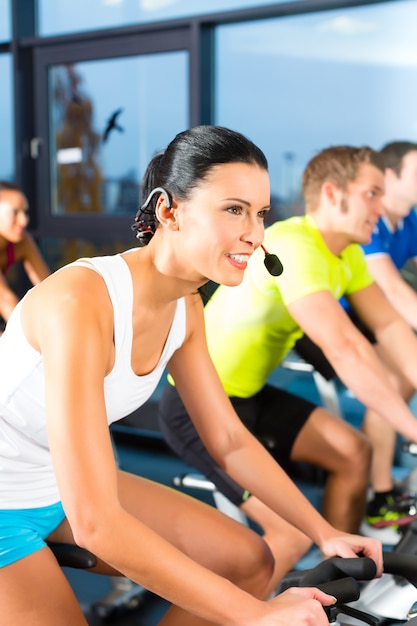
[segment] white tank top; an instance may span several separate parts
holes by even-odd
[[[4,333],[0,338],[0,509],[30,508],[49,505],[61,500],[54,474],[47,439],[45,412],[43,357],[29,345],[22,331],[20,313],[21,301],[12,313]],[[159,362],[152,372],[144,376],[136,376],[131,368],[133,287],[130,270],[121,255],[78,260],[73,265],[82,265],[98,272],[105,281],[114,310],[115,359],[113,370],[104,378],[104,387],[108,424],[123,418],[145,403],[153,393],[171,356],[183,344],[186,329],[185,300],[179,298],[173,322]]]

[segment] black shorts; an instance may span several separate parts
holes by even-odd
[[[317,408],[314,404],[302,398],[270,385],[266,385],[259,393],[249,398],[230,397],[230,399],[237,413],[244,424],[266,447],[284,470],[290,473],[292,463],[290,458],[295,439],[313,411]],[[163,392],[158,411],[159,427],[164,438],[172,450],[188,464],[199,471],[216,485],[217,489],[236,505],[241,505],[244,498],[245,489],[234,481],[213,459],[204,446],[187,412],[175,387],[168,384]]]

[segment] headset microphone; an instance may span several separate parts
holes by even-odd
[[[269,273],[274,276],[280,276],[284,269],[282,264],[278,257],[274,254],[269,253],[261,243],[261,247],[265,255],[264,264]]]

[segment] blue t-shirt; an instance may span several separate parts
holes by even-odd
[[[365,256],[389,255],[397,269],[401,270],[408,260],[413,259],[417,259],[417,213],[413,210],[406,217],[398,222],[396,230],[394,230],[387,217],[384,216],[380,218],[373,232],[370,243],[362,246]],[[351,312],[351,307],[345,298],[341,298],[340,303],[347,312]]]
[[[373,232],[371,242],[362,246],[366,256],[379,255],[389,255],[398,270],[402,269],[408,260],[417,258],[417,214],[413,209],[409,215],[399,222],[395,231],[393,229],[387,217],[381,217],[378,222]]]

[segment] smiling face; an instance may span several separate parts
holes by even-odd
[[[339,210],[336,217],[335,228],[346,237],[347,243],[356,243],[365,244],[369,243],[374,228],[379,218],[385,211],[382,201],[384,190],[384,177],[382,171],[370,164],[361,164],[356,179],[348,184],[346,191],[340,193],[340,199]]]
[[[13,243],[17,243],[22,239],[24,232],[29,220],[28,215],[28,206],[26,198],[21,192],[13,190],[2,190],[0,193],[0,236]]]
[[[208,280],[227,285],[240,284],[250,256],[261,243],[264,235],[264,217],[270,206],[270,189],[268,172],[257,165],[244,163],[228,163],[214,166],[206,177],[192,193],[188,200],[174,203],[175,223],[171,226],[176,230],[175,247],[175,258],[181,261],[185,272],[190,280],[204,281]]]

